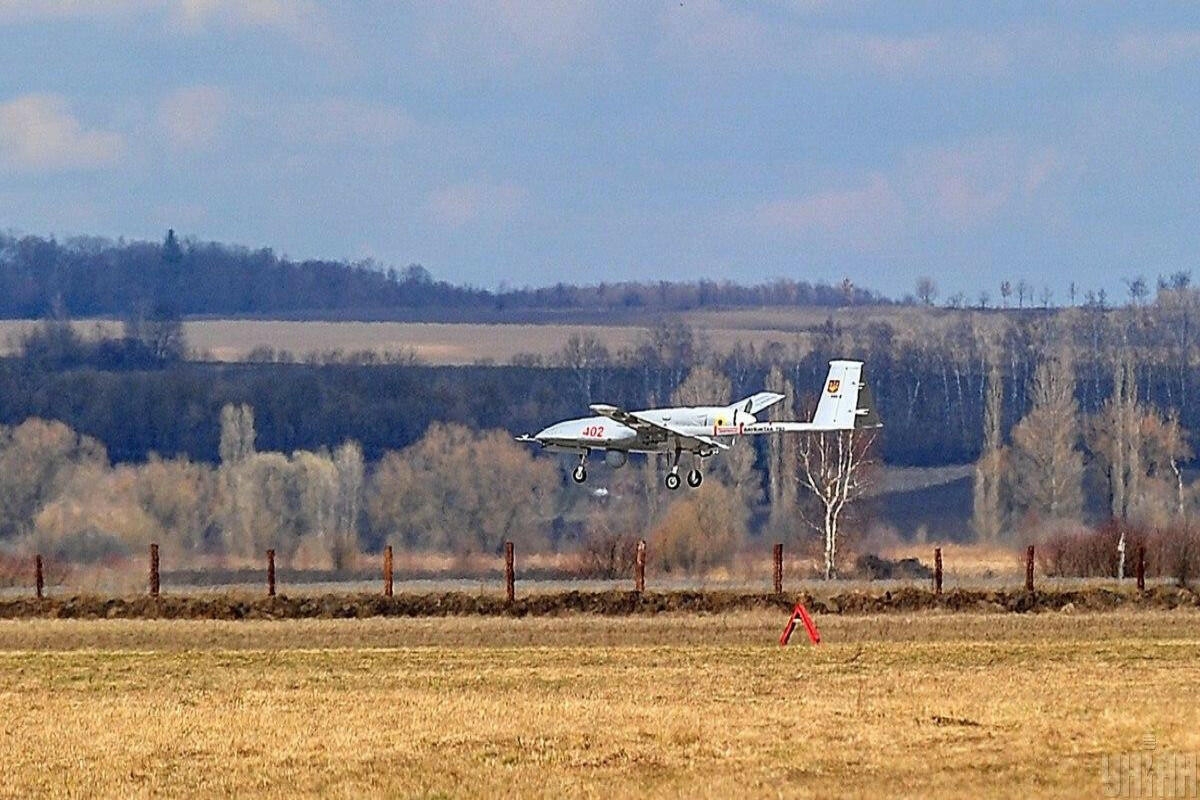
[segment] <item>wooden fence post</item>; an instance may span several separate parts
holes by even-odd
[[[276,580],[275,557],[275,549],[267,549],[267,570],[268,596],[273,597],[276,595]]]
[[[40,601],[44,596],[44,584],[43,561],[41,554],[37,554],[35,558],[35,578],[36,596]]]
[[[393,597],[393,550],[391,545],[387,545],[384,554],[384,595],[387,597]]]
[[[504,543],[505,561],[506,602],[511,605],[515,599],[515,582],[514,559],[514,546],[512,541],[507,541]]]
[[[635,589],[638,594],[644,593],[645,589],[645,564],[646,544],[645,540],[639,540],[636,551],[635,562]]]
[[[1137,584],[1137,588],[1139,592],[1145,592],[1145,546],[1139,546],[1137,552],[1136,576]]]
[[[160,576],[159,547],[157,543],[150,543],[150,550],[149,594],[156,597],[160,594]]]
[[[934,583],[934,590],[936,595],[941,595],[943,590],[943,568],[942,551],[940,547],[935,548]]]
[[[783,562],[783,543],[774,543],[773,550],[773,588],[775,594],[782,594]]]
[[[1029,545],[1027,550],[1026,559],[1026,566],[1025,587],[1026,591],[1032,592],[1034,589],[1034,565],[1035,549],[1034,545]]]

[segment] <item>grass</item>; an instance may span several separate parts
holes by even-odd
[[[612,352],[635,348],[646,339],[647,329],[663,316],[678,316],[694,328],[717,353],[729,352],[738,342],[761,349],[773,343],[800,357],[811,350],[814,331],[831,319],[847,330],[860,330],[873,321],[893,324],[900,338],[919,338],[939,335],[966,318],[979,328],[998,331],[1012,319],[1001,313],[917,307],[871,306],[840,308],[778,307],[696,310],[666,315],[655,312],[617,314],[618,324],[566,323],[379,322],[310,320],[196,319],[184,323],[188,345],[206,358],[221,361],[241,361],[257,346],[289,351],[297,358],[338,350],[344,352],[413,353],[429,364],[469,364],[486,361],[504,364],[520,353],[548,357],[558,353],[572,334],[592,334]],[[31,320],[0,320],[0,356],[16,350],[20,337],[37,321]],[[121,325],[115,320],[83,319],[72,322],[78,332],[87,337],[120,335]]]
[[[746,613],[707,617],[382,620],[260,623],[23,621],[0,623],[0,794],[163,795],[600,796],[782,795],[1099,796],[1102,757],[1138,750],[1149,732],[1162,750],[1189,754],[1200,748],[1200,715],[1193,698],[1200,671],[1200,613],[1178,611],[1079,615],[924,615],[819,619],[827,643],[779,648],[780,614]]]
[[[184,323],[188,346],[205,358],[220,361],[242,361],[254,348],[265,347],[289,352],[300,361],[310,354],[372,352],[379,354],[411,352],[428,364],[462,365],[480,362],[509,363],[516,355],[531,354],[549,358],[561,351],[571,335],[592,334],[613,353],[636,349],[647,337],[647,327],[635,325],[512,324],[242,320],[192,320]],[[803,335],[784,330],[731,328],[718,325],[703,330],[711,346],[720,353],[730,351],[738,341],[761,348],[774,341],[789,349],[808,340]],[[35,322],[25,320],[0,320],[0,355],[15,352],[19,338]],[[80,320],[74,323],[78,332],[87,337],[119,335],[120,325],[110,321]]]

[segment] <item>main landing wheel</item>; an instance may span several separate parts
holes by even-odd
[[[699,469],[692,469],[687,476],[687,483],[690,488],[698,488],[701,484],[703,480],[703,476]]]
[[[677,472],[672,471],[667,474],[665,480],[665,484],[667,488],[673,491],[678,489],[681,484],[681,480]]]
[[[585,482],[587,475],[586,469],[582,464],[578,464],[573,470],[571,474],[573,479],[576,483],[581,483]]]

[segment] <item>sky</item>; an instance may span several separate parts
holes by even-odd
[[[933,277],[944,300],[961,291],[970,301],[1020,279],[1065,303],[1070,284],[1123,297],[1126,279],[1200,268],[1200,5],[1192,3],[1040,2],[975,3],[793,0],[777,2],[425,2],[261,0],[0,0],[0,228],[24,233],[161,239],[167,227],[194,238],[263,247],[293,258],[373,259],[386,267],[421,263],[438,278],[487,288],[626,280],[850,280],[893,296],[911,293],[918,275]]]

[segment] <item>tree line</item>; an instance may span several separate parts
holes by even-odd
[[[437,280],[419,263],[399,269],[371,261],[293,260],[266,248],[255,249],[178,237],[170,230],[163,242],[112,240],[96,237],[54,238],[0,233],[0,318],[44,318],[62,311],[76,317],[161,313],[234,316],[273,315],[346,318],[387,316],[390,311],[427,315],[435,312],[452,319],[471,319],[473,314],[531,310],[629,310],[634,312],[679,311],[701,308],[776,305],[829,307],[884,303],[884,297],[846,282],[836,285],[780,278],[754,287],[708,280],[689,282],[621,282],[582,286],[560,283],[550,287],[484,289]]]
[[[245,404],[227,404],[219,411],[218,460],[210,464],[179,456],[128,463],[112,462],[103,443],[55,421],[32,418],[14,426],[0,426],[0,552],[38,552],[58,563],[109,563],[134,556],[156,541],[173,563],[186,567],[255,564],[265,549],[274,549],[284,565],[341,570],[355,567],[359,556],[390,544],[404,552],[496,555],[505,541],[514,541],[526,552],[573,553],[584,574],[612,577],[628,572],[637,539],[649,539],[655,567],[664,572],[694,573],[727,566],[752,535],[766,532],[796,543],[805,540],[795,507],[771,506],[769,485],[796,501],[818,528],[820,513],[798,490],[798,450],[760,466],[755,446],[742,441],[709,465],[708,478],[698,491],[671,492],[663,487],[655,459],[636,457],[619,469],[596,464],[596,492],[569,482],[557,460],[540,456],[498,428],[481,431],[453,423],[435,422],[409,447],[386,451],[371,464],[356,441],[288,452],[260,449],[254,408]],[[730,381],[707,367],[698,367],[672,393],[670,403],[695,403],[700,397],[730,400]],[[783,391],[793,395],[780,373]]]
[[[1199,384],[1200,293],[1189,288],[1161,291],[1153,304],[1115,309],[1084,308],[1032,313],[926,311],[914,317],[841,324],[832,319],[814,329],[803,347],[737,345],[727,352],[711,349],[702,333],[669,316],[648,328],[639,346],[613,353],[586,331],[570,337],[552,358],[519,357],[509,365],[429,366],[410,362],[370,364],[263,363],[219,364],[187,361],[171,355],[176,338],[169,320],[127,326],[124,339],[84,341],[61,322],[46,322],[27,336],[17,356],[0,360],[0,423],[14,424],[30,416],[57,419],[104,442],[117,461],[142,461],[152,452],[212,462],[217,459],[217,435],[212,421],[225,403],[254,405],[264,446],[286,452],[354,438],[370,460],[416,441],[434,421],[454,422],[478,429],[501,427],[515,434],[533,432],[555,420],[582,415],[591,403],[606,402],[632,408],[662,405],[695,367],[704,366],[727,378],[735,397],[760,390],[774,369],[796,387],[798,408],[818,389],[830,358],[861,357],[885,423],[878,447],[886,463],[921,466],[972,463],[983,453],[989,423],[1006,437],[1033,405],[1035,373],[1046,352],[1069,344],[1072,391],[1082,413],[1097,413],[1114,393],[1113,360],[1127,353],[1128,378],[1140,402],[1163,413],[1174,412],[1183,428],[1200,431],[1200,405],[1188,401]],[[989,375],[1001,400],[993,424],[987,421]]]
[[[43,361],[18,356],[0,364],[0,421],[6,422],[0,474],[20,485],[4,513],[9,536],[36,536],[39,547],[64,541],[85,558],[121,545],[156,534],[210,556],[245,557],[268,544],[284,555],[320,552],[335,564],[386,539],[412,548],[487,551],[508,537],[551,549],[580,548],[597,555],[598,571],[622,570],[632,537],[651,532],[661,569],[701,570],[727,562],[751,534],[813,544],[806,526],[823,534],[824,573],[835,574],[839,555],[837,518],[862,481],[846,481],[850,462],[945,463],[959,453],[976,462],[975,534],[997,540],[1044,526],[1080,525],[1087,517],[1162,523],[1188,518],[1197,499],[1182,470],[1193,458],[1190,431],[1197,411],[1184,402],[1196,377],[1192,346],[1176,327],[1190,324],[1194,296],[1139,309],[1006,318],[985,327],[952,322],[939,337],[907,337],[875,323],[863,330],[829,327],[819,348],[797,358],[775,350],[714,353],[686,326],[674,321],[649,330],[634,364],[581,335],[567,342],[552,366],[434,367],[174,362],[156,369],[45,368]],[[752,438],[716,459],[700,493],[663,491],[654,459],[637,459],[623,470],[600,470],[604,496],[571,491],[560,464],[513,443],[510,436],[577,414],[592,400],[611,399],[627,407],[728,402],[764,387],[785,394],[774,418],[807,418],[830,355],[863,354],[886,427],[857,450],[843,439]]]

